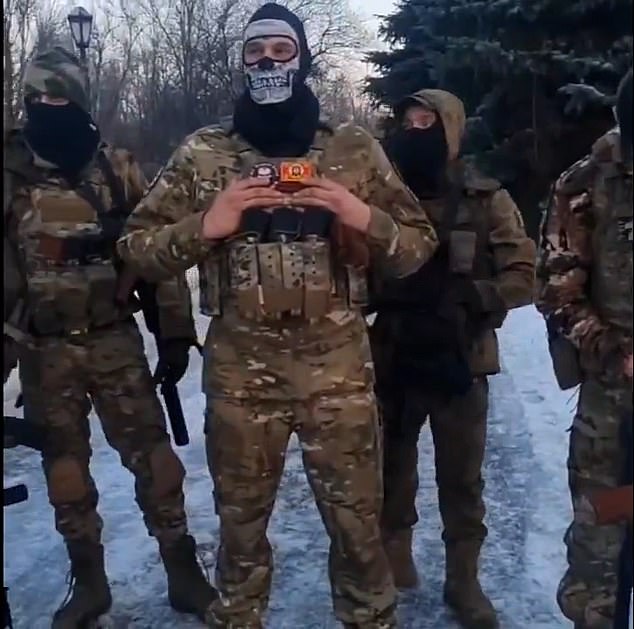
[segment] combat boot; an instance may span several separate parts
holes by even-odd
[[[211,604],[218,596],[216,591],[207,581],[197,560],[195,539],[188,535],[184,535],[175,542],[160,544],[160,552],[167,575],[168,583],[168,596],[171,607],[177,611],[188,614],[195,614],[203,623]]]
[[[383,543],[385,552],[392,570],[394,582],[397,589],[409,589],[417,587],[419,583],[419,579],[412,553],[412,544],[413,532],[411,528],[396,531],[384,532],[383,537]]]
[[[112,602],[111,594],[104,568],[104,547],[100,544],[84,540],[66,542],[71,564],[72,592],[66,602],[55,612],[52,624],[52,629],[79,629],[104,614],[110,609]]]
[[[468,629],[498,629],[499,625],[496,612],[490,600],[483,592],[477,576],[477,566],[481,545],[480,541],[474,540],[451,543],[446,546],[446,579],[444,589],[444,600],[455,612],[461,625]]]

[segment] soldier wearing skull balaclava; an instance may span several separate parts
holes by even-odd
[[[381,498],[380,445],[370,352],[362,310],[368,299],[368,280],[387,275],[405,276],[417,270],[436,249],[436,236],[423,209],[393,171],[378,143],[362,129],[351,124],[334,129],[319,121],[319,103],[305,82],[312,62],[302,23],[294,14],[277,4],[266,4],[256,11],[245,28],[242,52],[246,86],[235,106],[232,128],[204,127],[186,138],[170,159],[128,221],[119,249],[124,259],[146,277],[165,277],[199,264],[202,312],[215,318],[207,337],[203,385],[207,396],[206,427],[207,450],[221,530],[216,578],[221,598],[212,605],[211,626],[261,628],[271,586],[272,556],[266,532],[283,468],[286,448],[292,432],[300,439],[306,472],[331,542],[329,568],[336,616],[346,627],[370,629],[396,627],[394,585],[380,537],[378,520]]]
[[[578,629],[627,626],[631,584],[620,583],[619,565],[631,567],[631,546],[624,546],[626,523],[617,521],[597,522],[597,515],[590,506],[593,496],[603,490],[623,484],[631,486],[633,324],[632,317],[633,294],[632,101],[632,72],[631,68],[618,88],[615,111],[617,126],[596,141],[590,154],[566,170],[556,182],[554,197],[544,222],[538,271],[539,286],[537,306],[546,319],[554,370],[562,389],[580,386],[576,413],[570,431],[570,445],[567,466],[574,516],[565,538],[568,566],[557,591],[557,599],[562,612]],[[618,601],[620,592],[626,599]]]

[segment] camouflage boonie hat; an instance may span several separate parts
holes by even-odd
[[[55,47],[50,50],[39,54],[30,62],[26,69],[24,82],[25,88],[25,98],[36,95],[40,95],[44,93],[53,98],[65,98],[80,106],[84,111],[89,111],[88,79],[87,74],[74,54],[61,47]]]

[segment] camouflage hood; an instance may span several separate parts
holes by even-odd
[[[27,67],[24,80],[25,92],[25,98],[40,95],[44,93],[54,98],[65,98],[79,106],[86,112],[90,110],[87,72],[82,67],[79,60],[75,55],[61,47],[55,47],[50,50],[39,54],[33,59]]]
[[[461,100],[450,92],[437,89],[423,89],[407,97],[394,110],[401,111],[408,102],[414,101],[437,112],[443,124],[448,147],[448,158],[451,162],[458,157],[466,123],[466,116],[464,106]]]

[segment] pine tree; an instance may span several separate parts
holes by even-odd
[[[368,58],[379,69],[379,76],[367,80],[367,91],[377,102],[390,105],[417,89],[432,87],[448,89],[462,98],[468,111],[486,131],[481,137],[491,137],[493,147],[465,147],[480,152],[480,163],[513,190],[534,232],[537,205],[558,173],[588,151],[593,141],[614,123],[609,109],[587,111],[582,119],[572,119],[564,114],[565,99],[556,91],[567,83],[588,83],[607,93],[614,93],[620,79],[632,62],[632,0],[402,0],[395,12],[384,20],[379,34],[392,48],[391,52],[373,52]]]

